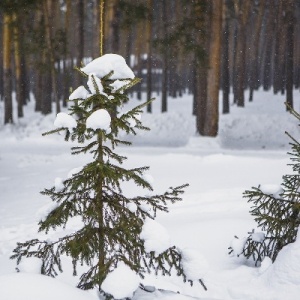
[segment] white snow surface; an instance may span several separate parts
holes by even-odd
[[[300,294],[299,257],[299,239],[294,243],[284,247],[273,264],[267,257],[258,269],[248,266],[242,257],[229,257],[228,248],[235,235],[240,237],[235,249],[241,247],[242,239],[253,229],[260,232],[249,213],[250,206],[242,197],[243,190],[260,185],[265,187],[271,184],[278,187],[282,181],[282,175],[291,173],[290,161],[287,154],[290,140],[283,132],[287,131],[299,140],[298,121],[284,110],[285,96],[259,91],[254,94],[254,101],[241,108],[232,105],[230,115],[220,115],[219,134],[217,138],[200,137],[195,134],[195,118],[191,116],[192,108],[192,96],[188,95],[176,99],[168,98],[169,112],[160,114],[160,99],[153,102],[153,114],[143,113],[143,124],[151,128],[151,132],[138,132],[138,136],[124,135],[124,139],[131,140],[134,146],[117,148],[118,153],[127,156],[126,167],[132,168],[148,165],[154,180],[153,187],[156,193],[164,193],[169,187],[189,183],[182,202],[169,206],[169,214],[159,213],[156,220],[166,229],[174,244],[181,249],[192,249],[207,261],[208,268],[203,277],[207,292],[196,280],[192,288],[175,275],[167,277],[147,275],[142,284],[156,287],[155,292],[149,293],[139,290],[133,296],[133,300],[185,300],[189,299],[212,300],[297,300]],[[64,142],[63,135],[58,134],[42,137],[41,133],[53,129],[54,113],[46,117],[34,112],[34,101],[30,101],[25,108],[25,117],[18,120],[16,110],[14,114],[15,125],[3,126],[3,113],[0,116],[0,298],[7,300],[66,300],[85,300],[100,299],[95,291],[85,292],[75,288],[80,278],[72,276],[72,266],[69,258],[62,257],[64,272],[55,279],[36,274],[38,264],[33,264],[31,271],[25,260],[21,274],[16,272],[16,263],[9,258],[17,243],[34,238],[53,239],[68,232],[72,233],[79,224],[79,220],[73,219],[64,231],[52,231],[47,235],[37,233],[39,217],[55,207],[55,203],[39,192],[54,185],[54,178],[64,178],[73,167],[90,163],[90,157],[69,154],[71,143]],[[142,103],[133,94],[133,100],[124,106],[124,111]],[[299,91],[294,91],[295,108],[300,107]],[[138,189],[133,185],[123,187],[127,194]],[[0,112],[5,111],[0,100]]]
[[[103,109],[99,109],[91,114],[87,119],[86,122],[86,127],[95,130],[99,129],[104,130],[106,131],[110,129],[111,122],[111,118],[110,115],[107,110]]]
[[[109,78],[113,80],[118,79],[132,79],[135,77],[133,72],[128,66],[126,63],[125,59],[121,56],[116,54],[106,54],[96,59],[95,59],[82,68],[81,69],[84,73],[89,74],[93,73],[100,78],[102,78],[107,75],[112,71],[115,73]]]
[[[134,293],[139,287],[140,280],[139,276],[126,265],[122,262],[119,262],[117,268],[108,274],[106,278],[102,284],[101,287],[105,292],[111,295],[116,299],[122,299],[128,297],[132,297]]]

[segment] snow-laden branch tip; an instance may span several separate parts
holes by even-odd
[[[70,115],[66,113],[60,112],[62,113],[58,113],[54,122],[54,126],[57,128],[63,127],[64,128],[68,128],[70,132],[72,129],[77,127],[77,123],[75,119]]]
[[[99,129],[104,130],[106,131],[110,129],[111,121],[111,117],[107,110],[103,109],[99,109],[91,114],[87,119],[86,122],[86,127],[95,130]]]
[[[86,90],[84,86],[80,86],[72,92],[69,97],[69,100],[81,99],[85,99],[89,96],[89,92]]]

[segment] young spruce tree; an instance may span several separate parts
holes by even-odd
[[[244,192],[244,196],[252,205],[250,212],[257,224],[261,232],[256,232],[253,230],[245,240],[242,250],[237,253],[235,248],[230,246],[230,252],[238,256],[243,255],[248,259],[252,259],[256,265],[260,265],[264,257],[268,257],[274,262],[281,249],[286,245],[295,241],[297,237],[297,233],[300,222],[300,143],[287,133],[292,140],[292,150],[289,154],[291,157],[293,172],[292,174],[284,175],[282,184],[278,188],[261,186],[257,188],[253,188]],[[291,108],[290,109],[291,113],[300,121],[300,115]]]
[[[39,231],[45,232],[65,226],[70,218],[78,216],[82,219],[82,228],[73,233],[60,238],[54,241],[33,239],[22,243],[18,243],[12,258],[17,259],[18,264],[23,257],[39,257],[42,261],[42,274],[55,277],[62,270],[61,255],[66,255],[72,258],[75,275],[78,263],[88,265],[88,270],[81,275],[78,287],[84,289],[90,289],[96,287],[104,294],[101,286],[107,275],[111,272],[122,262],[142,278],[146,272],[153,270],[164,275],[169,275],[174,268],[178,275],[186,279],[181,262],[181,252],[174,246],[158,254],[154,251],[146,252],[145,242],[140,235],[146,219],[154,219],[158,211],[168,212],[168,204],[176,202],[181,200],[180,196],[187,184],[174,188],[170,188],[162,195],[127,197],[122,192],[122,182],[132,181],[139,187],[152,191],[152,187],[143,175],[149,167],[141,167],[130,169],[123,168],[122,164],[127,158],[118,154],[115,150],[118,145],[130,145],[130,143],[119,138],[119,132],[124,131],[128,134],[136,134],[136,130],[148,130],[139,119],[142,109],[147,103],[138,106],[126,112],[122,111],[124,103],[129,101],[126,90],[139,82],[125,62],[123,58],[114,54],[107,54],[96,59],[80,70],[81,74],[87,79],[87,87],[81,86],[70,95],[70,114],[59,113],[54,123],[58,128],[44,134],[64,133],[66,141],[76,141],[79,145],[72,148],[72,155],[86,154],[91,153],[93,158],[91,162],[73,172],[66,180],[56,181],[55,186],[42,192],[45,196],[50,196],[56,206],[39,225]]]

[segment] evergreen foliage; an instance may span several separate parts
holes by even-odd
[[[262,231],[257,239],[257,232],[253,231],[249,233],[241,253],[234,253],[238,255],[243,254],[247,259],[252,259],[258,266],[267,255],[274,262],[280,250],[286,245],[295,241],[297,236],[297,232],[300,222],[300,218],[299,214],[300,210],[300,144],[287,133],[293,141],[291,144],[292,148],[290,153],[292,164],[293,174],[284,175],[281,187],[277,192],[269,193],[259,186],[258,188],[253,188],[244,192],[244,196],[252,206],[250,212],[259,227]],[[291,113],[300,120],[300,115],[290,107]],[[231,246],[230,253],[236,252]]]
[[[72,147],[72,154],[77,155],[81,154],[92,155],[92,160],[63,182],[63,187],[59,188],[55,186],[44,190],[42,194],[50,197],[56,205],[43,221],[39,221],[39,231],[47,233],[60,227],[64,228],[70,219],[79,216],[82,221],[82,228],[55,241],[33,239],[22,243],[18,243],[11,258],[16,259],[18,264],[24,257],[38,257],[43,261],[41,273],[53,277],[62,271],[61,255],[66,255],[72,258],[74,275],[77,275],[77,265],[88,265],[88,270],[81,275],[78,287],[84,289],[90,289],[96,287],[101,291],[101,285],[108,273],[114,270],[119,262],[123,262],[142,278],[146,272],[153,270],[164,275],[170,275],[173,268],[186,281],[181,262],[181,253],[175,246],[170,248],[158,255],[153,252],[147,253],[140,235],[144,221],[148,218],[154,219],[158,211],[168,212],[168,205],[181,200],[182,193],[187,184],[178,187],[170,188],[162,195],[126,197],[122,190],[122,183],[129,181],[133,182],[147,191],[152,191],[152,187],[143,175],[149,167],[140,167],[129,169],[121,167],[126,158],[114,151],[118,145],[130,145],[130,142],[118,138],[120,131],[135,135],[137,130],[148,130],[141,122],[139,116],[147,102],[132,109],[126,113],[122,113],[122,107],[129,99],[125,91],[137,83],[139,79],[126,79],[126,83],[116,90],[111,87],[113,71],[101,79],[103,92],[99,86],[99,77],[91,75],[93,86],[95,91],[85,99],[82,98],[71,100],[70,115],[76,118],[77,126],[71,130],[65,127],[55,129],[44,134],[65,133],[65,141],[76,141],[79,145]],[[111,130],[87,128],[86,124],[87,120],[92,114],[100,109],[108,112],[111,117]],[[152,209],[144,210],[145,205]],[[84,77],[89,76],[81,72]]]

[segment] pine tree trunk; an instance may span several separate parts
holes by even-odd
[[[23,105],[25,96],[22,92],[21,77],[21,66],[20,47],[20,43],[19,39],[20,39],[18,24],[19,24],[18,19],[16,14],[14,12],[13,16],[13,20],[14,24],[13,31],[14,51],[15,70],[15,74],[16,78],[15,77],[16,90],[17,110],[18,114],[18,118],[22,118],[24,116],[23,109]]]
[[[250,69],[250,83],[249,81],[250,94],[249,101],[253,101],[253,92],[259,85],[259,74],[258,69],[259,57],[258,52],[259,54],[259,40],[261,31],[264,12],[265,6],[265,1],[260,1],[257,18],[255,18],[255,23],[253,37],[253,41],[251,46],[250,57],[250,63],[249,61]]]
[[[295,1],[293,0],[289,0],[288,2],[287,0],[286,10],[287,32],[286,37],[287,35],[287,43],[286,64],[286,87],[287,95],[286,100],[288,104],[292,109],[293,107],[293,86],[294,68],[293,64],[294,58],[294,23],[295,19],[294,17]]]
[[[50,61],[52,90],[52,94],[56,105],[56,113],[60,113],[60,104],[58,94],[57,82],[57,78],[55,66],[54,50],[52,42],[52,35],[50,25],[49,13],[51,5],[51,2],[48,0],[44,0],[43,3],[44,20],[45,22],[46,40]]]
[[[235,97],[237,105],[241,107],[245,105],[244,93],[245,75],[245,69],[246,47],[246,24],[248,19],[250,4],[250,0],[242,3],[236,1],[235,6],[236,4],[236,11],[238,22],[238,34],[237,39],[236,58],[235,56],[236,61],[235,68],[236,68],[235,72],[236,82]]]
[[[84,0],[79,0],[75,1],[75,13],[76,23],[73,25],[76,26],[76,33],[75,40],[76,46],[75,55],[76,61],[76,65],[80,68],[83,62],[84,54]],[[74,78],[74,86],[80,86],[81,84],[81,77],[78,71]]]
[[[225,14],[223,30],[223,44],[222,42],[223,48],[222,53],[223,55],[222,60],[222,80],[223,100],[223,114],[225,114],[229,113],[230,107],[229,97],[230,89],[230,82],[229,61],[229,18],[228,14],[227,1],[225,0],[223,3],[223,9]]]
[[[282,80],[283,76],[282,72],[285,71],[282,69],[283,63],[282,64],[283,58],[283,51],[284,47],[283,46],[284,42],[283,37],[284,39],[284,35],[283,12],[283,4],[281,0],[279,0],[276,6],[276,13],[274,13],[276,25],[275,37],[274,58],[274,72],[273,85],[274,93],[276,94],[281,91],[282,87]],[[269,9],[272,10],[271,6]],[[271,15],[270,13],[270,17],[271,19]],[[269,5],[272,6],[272,4]],[[272,24],[273,26],[273,21]]]
[[[70,20],[71,8],[71,4],[70,0],[66,0],[66,8],[64,24],[64,28],[65,34],[68,40],[66,41],[64,49],[63,58],[63,107],[67,107],[67,100],[69,96],[69,90],[71,85],[70,82],[70,77],[68,69],[69,69],[70,62],[68,62],[69,56],[68,58],[69,46],[69,40],[68,38],[70,34]]]
[[[161,107],[161,112],[167,112],[167,108],[168,83],[169,55],[168,46],[164,46],[163,60],[162,81],[162,95],[161,102],[162,100]],[[162,4],[162,8],[163,30],[163,38],[168,39],[167,17],[168,8],[167,6],[167,2],[163,0]]]
[[[272,82],[271,77],[272,77],[271,70],[271,66],[272,50],[273,46],[274,24],[274,6],[271,2],[267,2],[269,3],[269,13],[267,16],[266,26],[264,38],[264,57],[262,65],[263,65],[263,88],[265,91],[270,89],[271,87]],[[276,60],[276,56],[275,54],[275,58]]]
[[[4,13],[0,12],[0,46],[1,44],[0,51],[0,55],[2,62],[1,60],[0,67],[0,101],[3,101],[3,93],[4,89],[3,84],[4,80],[3,67],[3,31],[5,31],[1,29],[4,29],[3,20],[3,14]]]
[[[220,78],[221,56],[221,44],[222,22],[222,14],[223,4],[221,0],[212,0],[211,4],[212,6],[211,32],[209,50],[209,64],[207,82],[207,97],[205,125],[204,130],[205,136],[210,136],[215,137],[218,133],[219,107],[219,100]]]
[[[3,31],[3,69],[4,77],[3,75],[4,81],[4,107],[5,105],[4,112],[4,124],[9,124],[13,123],[13,114],[12,91],[12,85],[11,62],[11,16],[8,14],[4,14]]]
[[[148,15],[147,34],[147,42],[148,46],[147,61],[147,100],[151,99],[152,95],[152,45],[152,40],[153,20],[153,15],[152,11],[153,7],[153,0],[148,0]],[[148,113],[152,113],[152,103],[147,104],[147,111]]]

